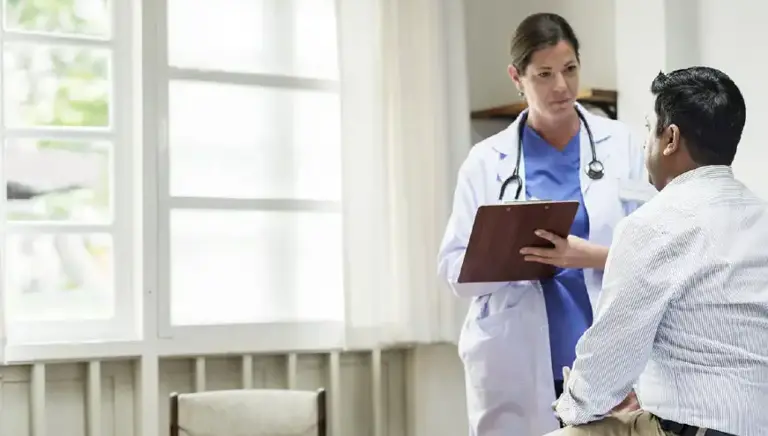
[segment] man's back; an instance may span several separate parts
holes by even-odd
[[[633,216],[634,225],[654,227],[670,237],[657,239],[655,243],[668,245],[656,251],[674,263],[674,276],[668,278],[671,289],[665,310],[661,316],[647,366],[638,381],[637,394],[643,408],[663,418],[708,428],[721,429],[737,434],[756,434],[758,429],[768,429],[768,413],[763,412],[768,400],[768,211],[766,204],[733,177],[729,167],[705,167],[680,176]],[[661,274],[669,271],[649,271],[648,274]],[[635,247],[640,251],[653,247]]]
[[[650,85],[654,108],[646,117],[647,138],[645,144],[646,170],[659,195],[619,223],[614,233],[605,268],[602,291],[591,327],[581,336],[569,380],[555,408],[563,423],[580,427],[561,431],[561,436],[577,434],[647,436],[678,433],[759,436],[768,435],[768,414],[764,410],[768,402],[768,212],[766,204],[733,178],[732,167],[746,120],[746,103],[737,85],[723,72],[706,66],[696,66],[659,74]],[[611,415],[634,389],[643,411]]]

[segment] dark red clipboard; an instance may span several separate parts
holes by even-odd
[[[519,251],[524,247],[552,247],[551,243],[535,235],[535,230],[540,229],[547,230],[562,237],[567,237],[579,207],[579,201],[537,201],[512,202],[495,205],[485,205],[478,208],[458,279],[458,283],[505,282],[539,280],[553,277],[556,271],[556,267],[535,262],[525,261]]]

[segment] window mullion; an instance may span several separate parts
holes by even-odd
[[[100,141],[107,140],[113,142],[118,142],[117,133],[112,127],[104,128],[67,128],[43,126],[41,127],[28,127],[7,129],[3,138],[7,139],[42,138],[67,141]]]
[[[75,234],[104,233],[117,234],[119,229],[115,225],[97,224],[62,224],[53,222],[41,223],[30,222],[15,224],[6,224],[5,233],[10,234],[54,234],[58,235]]]
[[[291,98],[280,99],[276,98],[274,103],[273,122],[276,134],[274,138],[275,143],[269,145],[281,148],[286,156],[282,161],[286,164],[286,168],[281,168],[281,173],[291,179],[295,190],[294,165],[290,164],[297,159],[294,143],[293,123],[295,110],[295,100]],[[285,66],[288,71],[295,71],[295,28],[294,11],[296,4],[295,0],[275,2],[274,19],[275,31],[272,35],[276,38],[274,47],[279,58],[278,63]],[[296,231],[288,234],[280,235],[280,243],[272,249],[276,254],[268,259],[273,271],[297,271],[297,260],[290,253],[295,253],[298,244]],[[297,304],[294,297],[294,292],[271,292],[264,296],[265,303],[289,317]],[[272,276],[274,281],[271,286],[275,289],[295,289],[296,274],[291,273]]]
[[[4,36],[4,42],[13,44],[17,43],[30,44],[59,45],[73,45],[98,49],[105,49],[116,50],[116,42],[119,37],[119,32],[115,32],[114,39],[105,39],[91,38],[75,36],[13,31],[5,31]],[[118,2],[123,0],[117,0]]]
[[[257,86],[295,90],[339,91],[338,81],[334,80],[299,77],[273,74],[218,71],[175,67],[171,66],[168,70],[170,80],[183,80],[251,86]]]
[[[171,206],[170,199],[169,119],[169,98],[170,74],[168,34],[169,28],[169,0],[143,0],[146,21],[144,38],[143,55],[146,62],[144,88],[145,104],[144,120],[147,156],[144,163],[154,170],[146,189],[149,201],[144,203],[146,209],[155,206],[155,213],[145,214],[155,226],[146,226],[145,239],[145,252],[153,255],[145,255],[144,270],[148,291],[145,296],[154,295],[154,300],[150,300],[145,304],[144,327],[145,334],[153,339],[171,337],[171,267],[170,240],[171,236],[170,221]]]
[[[7,198],[7,187],[1,197],[0,195],[0,362],[5,362],[8,326],[7,325],[9,317],[7,311],[8,306],[7,302],[6,271],[7,247],[6,241],[7,233]],[[4,90],[5,82],[5,70],[3,61],[5,44],[5,27],[1,24],[5,22],[5,8],[0,6],[0,179],[3,185],[7,185],[7,180],[5,166],[5,147],[6,135],[5,120],[6,116],[5,111],[5,94]]]
[[[259,211],[337,213],[341,213],[341,203],[337,201],[321,200],[299,199],[257,199],[190,197],[171,197],[169,206],[173,209],[207,209],[241,211]]]
[[[110,165],[112,177],[110,181],[112,197],[113,226],[115,230],[113,238],[113,283],[116,324],[129,335],[136,331],[137,313],[137,302],[136,293],[140,288],[133,266],[138,259],[136,255],[137,246],[134,236],[137,230],[133,198],[135,167],[138,155],[133,146],[136,142],[133,118],[137,101],[134,97],[134,49],[133,45],[134,13],[131,0],[114,0],[110,4],[111,34],[114,49],[112,55],[112,73],[110,117],[112,129],[115,133]]]

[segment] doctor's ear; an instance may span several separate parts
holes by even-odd
[[[521,75],[519,71],[514,65],[510,64],[507,69],[508,73],[508,74],[511,79],[515,84],[518,90],[518,91],[523,92],[521,80]]]
[[[671,155],[677,151],[680,147],[681,138],[680,133],[679,127],[675,124],[671,124],[665,129],[664,136],[665,141],[666,139],[666,144],[662,152],[666,156]]]

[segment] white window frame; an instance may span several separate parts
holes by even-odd
[[[136,324],[129,337],[123,340],[68,341],[59,343],[23,344],[7,346],[4,357],[0,348],[0,363],[15,364],[44,361],[175,356],[238,353],[325,351],[344,348],[347,332],[344,322],[317,322],[238,324],[174,327],[170,325],[170,302],[168,242],[169,233],[168,220],[171,203],[169,196],[167,172],[162,170],[161,163],[168,163],[168,85],[171,74],[181,76],[197,72],[168,69],[167,54],[167,0],[111,0],[114,5],[120,5],[113,17],[120,16],[114,29],[115,45],[122,48],[123,56],[115,57],[115,72],[120,61],[122,75],[117,90],[125,103],[132,105],[130,110],[122,113],[127,117],[121,133],[128,144],[142,144],[133,148],[131,172],[134,189],[123,201],[133,200],[132,216],[135,220],[125,234],[134,235],[131,247],[134,261],[130,268],[134,285],[124,302],[134,308],[132,320]],[[319,204],[304,201],[220,200],[203,204],[196,199],[177,199],[176,204],[200,206],[213,204],[231,209],[240,208],[269,210],[325,208],[342,209],[338,204]],[[330,85],[339,90],[339,84],[311,79],[299,79],[268,75],[241,76],[215,72],[210,78],[225,78],[254,83],[313,89]],[[337,6],[337,28],[341,39],[342,20]],[[3,339],[3,311],[0,309],[0,346]],[[5,253],[0,252],[0,273]],[[347,77],[350,73],[347,66],[341,76]],[[0,214],[4,213],[4,204],[0,201]],[[345,250],[345,264],[349,260]],[[4,288],[0,285],[0,299]]]
[[[168,0],[154,0],[152,6],[157,22],[157,33],[153,35],[154,53],[144,52],[145,59],[152,57],[146,65],[154,65],[154,73],[144,75],[152,78],[153,83],[145,83],[145,106],[156,108],[157,113],[145,112],[145,129],[156,128],[156,134],[146,136],[145,149],[146,155],[154,155],[156,160],[153,167],[159,169],[154,187],[146,186],[145,195],[153,197],[153,204],[157,205],[156,227],[147,241],[156,247],[157,258],[152,260],[156,267],[153,289],[157,289],[157,332],[161,349],[177,349],[181,352],[192,349],[207,351],[238,349],[254,351],[326,349],[340,348],[344,342],[344,322],[237,323],[233,324],[175,326],[171,325],[170,240],[170,213],[172,209],[224,210],[237,211],[303,211],[341,213],[341,202],[285,199],[239,199],[188,197],[174,197],[170,196],[168,127],[169,123],[169,85],[172,80],[194,80],[206,82],[303,90],[339,91],[338,81],[291,77],[269,74],[221,72],[170,66],[168,57]],[[278,27],[290,29],[291,20],[287,19]],[[289,2],[276,2],[282,6]],[[159,121],[155,124],[149,117]]]
[[[7,348],[22,347],[38,343],[77,342],[136,339],[137,304],[135,291],[137,283],[133,266],[140,241],[133,237],[135,223],[135,205],[133,196],[134,148],[134,108],[131,91],[133,84],[134,38],[131,0],[112,0],[108,3],[112,30],[108,39],[9,31],[3,28],[5,8],[0,8],[0,48],[7,42],[21,42],[109,49],[112,53],[112,89],[110,95],[110,127],[105,129],[40,127],[26,128],[7,128],[0,122],[0,145],[8,139],[34,137],[69,140],[110,140],[113,145],[111,153],[113,225],[86,225],[47,223],[8,224],[4,218],[0,222],[0,256],[2,260],[0,267],[2,307],[6,308],[5,279],[5,240],[10,228],[15,233],[64,232],[68,233],[79,232],[85,233],[100,232],[111,233],[113,238],[114,304],[114,318],[107,320],[83,320],[13,323],[14,330],[24,332]],[[7,340],[11,323],[9,314],[3,313],[5,332],[3,339]],[[0,201],[0,215],[6,217],[6,201]],[[5,120],[4,105],[0,110],[0,121]],[[0,89],[2,89],[4,72],[0,70]]]

